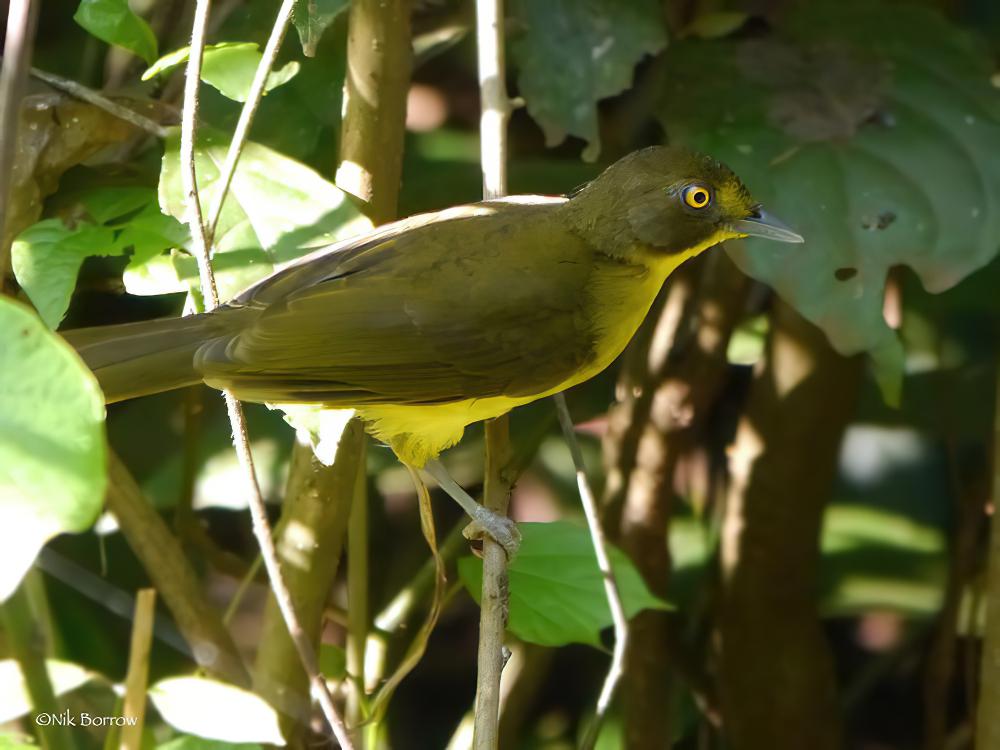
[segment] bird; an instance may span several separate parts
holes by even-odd
[[[764,210],[734,172],[714,158],[676,146],[653,146],[625,155],[588,183],[567,196],[510,196],[413,216],[306,255],[261,280],[211,312],[183,317],[71,330],[63,334],[95,374],[109,403],[200,383],[229,391],[241,400],[273,404],[312,404],[331,409],[353,409],[372,435],[390,447],[405,465],[426,471],[510,554],[517,546],[517,530],[509,520],[484,509],[453,481],[436,458],[460,440],[466,427],[582,383],[611,365],[634,335],[669,275],[687,260],[724,241],[751,236],[799,244],[804,238]]]

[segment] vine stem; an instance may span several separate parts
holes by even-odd
[[[604,585],[605,593],[611,614],[615,638],[611,662],[595,707],[595,716],[588,728],[580,745],[581,750],[589,750],[594,747],[603,720],[609,708],[618,684],[624,672],[625,659],[628,643],[628,621],[611,564],[606,537],[600,522],[597,503],[587,478],[583,457],[570,416],[564,393],[553,395],[563,435],[569,447],[574,465],[578,489]]]
[[[481,107],[480,130],[481,165],[483,176],[483,196],[487,201],[506,195],[507,125],[512,106],[507,91],[505,76],[504,21],[503,0],[476,0],[476,21],[478,68]],[[503,640],[508,611],[508,578],[506,553],[500,545],[487,538],[483,542],[483,574],[477,666],[477,686],[474,717],[473,744],[475,750],[496,750],[499,742],[500,681],[505,662]],[[510,485],[506,478],[511,453],[508,417],[504,415],[486,424],[486,455],[484,505],[492,511],[507,513]]]
[[[270,579],[272,591],[309,680],[311,691],[342,748],[350,750],[353,746],[346,727],[338,712],[326,683],[319,671],[316,653],[301,627],[288,589],[284,581],[255,470],[245,417],[240,403],[230,391],[223,392],[232,429],[234,445],[243,473],[254,534],[260,547],[262,558]],[[186,218],[191,231],[193,248],[197,260],[206,310],[211,311],[218,307],[219,299],[209,252],[209,242],[199,197],[196,175],[195,148],[199,99],[198,95],[207,21],[211,0],[196,0],[189,56],[186,69],[180,150],[181,172],[186,201]],[[258,100],[264,91],[261,86],[257,93]]]

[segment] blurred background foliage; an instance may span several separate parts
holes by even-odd
[[[656,143],[683,143],[711,153],[735,168],[758,198],[808,239],[803,247],[747,241],[701,256],[673,276],[633,345],[611,369],[568,394],[593,480],[604,496],[606,526],[619,547],[636,629],[626,682],[600,740],[602,748],[972,748],[991,485],[1000,296],[1000,6],[993,0],[799,2],[776,0],[510,0],[507,29],[513,94],[524,99],[509,123],[511,192],[567,193],[629,150]],[[182,214],[175,134],[160,139],[34,79],[24,108],[8,227],[16,282],[49,327],[69,328],[180,314],[198,279]],[[341,120],[348,0],[302,0],[219,220],[216,266],[224,299],[305,251],[369,226],[357,204],[334,185]],[[512,570],[512,690],[502,720],[503,748],[568,749],[582,731],[606,664],[607,622],[598,579],[589,576],[572,466],[549,401],[526,406],[511,417],[520,474],[511,512],[521,522],[552,522]],[[220,398],[201,387],[110,406],[106,426],[110,445],[180,542],[213,607],[225,611],[236,648],[250,656],[258,645],[265,595]],[[23,585],[43,607],[55,685],[72,709],[112,715],[126,667],[131,594],[150,579],[109,513],[89,531],[52,538]],[[101,91],[167,127],[178,123],[183,58],[194,3],[185,0],[43,2],[32,65]],[[400,216],[476,200],[480,194],[477,87],[471,4],[460,0],[413,0],[414,70],[408,97]],[[422,660],[398,689],[378,737],[384,747],[446,748],[472,702],[478,610],[473,596],[455,586]],[[221,161],[277,7],[271,0],[219,0],[211,16],[197,158],[204,202],[211,205]],[[374,613],[386,606],[427,559],[410,479],[388,450],[375,445],[366,454],[370,523],[369,600]],[[280,414],[250,405],[248,415],[262,484],[277,520],[294,441]],[[149,663],[151,683],[193,670],[183,640],[164,609]],[[326,603],[324,665],[332,678],[344,675],[346,573],[342,571]],[[234,747],[185,736],[162,695],[146,724],[149,748]],[[483,430],[474,427],[446,459],[455,477],[471,490],[482,481]],[[32,733],[16,673],[0,672],[0,705],[11,737]],[[476,590],[481,570],[451,534],[451,579]],[[441,536],[461,519],[445,502],[435,505]],[[80,748],[101,747],[107,729],[79,730]],[[78,531],[92,520],[86,513],[50,531]],[[389,642],[394,659],[406,642]]]

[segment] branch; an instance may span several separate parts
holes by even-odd
[[[254,534],[258,542],[274,595],[311,686],[312,692],[338,741],[344,749],[353,747],[347,729],[338,713],[326,683],[319,671],[316,652],[299,623],[289,591],[285,584],[266,513],[266,509],[257,479],[244,415],[240,402],[227,390],[223,390],[234,438],[234,444],[243,472]],[[202,289],[208,311],[213,310],[220,304],[210,259],[208,239],[202,213],[196,178],[194,153],[196,138],[198,107],[198,91],[210,0],[197,0],[186,74],[181,132],[181,152],[182,178],[187,202],[187,222],[190,228],[194,253],[197,258]]]
[[[23,98],[27,73],[30,64],[38,10],[38,3],[31,0],[12,0],[9,4],[2,67],[0,71],[0,294],[4,293],[10,265],[10,244],[6,229],[12,175],[17,149],[21,102]]]
[[[582,750],[589,750],[594,747],[603,720],[609,708],[618,683],[624,671],[625,656],[628,643],[628,621],[611,565],[607,542],[600,520],[597,503],[588,481],[582,453],[576,437],[566,402],[564,393],[560,392],[553,396],[563,434],[572,455],[580,498],[582,503],[604,585],[606,596],[611,613],[615,637],[612,659],[596,704],[594,719],[588,728],[580,745]]]
[[[210,244],[213,239],[224,201],[230,187],[241,154],[260,103],[264,94],[266,83],[286,33],[296,0],[283,0],[257,69],[244,105],[241,110],[220,174],[221,187],[208,215],[207,234]]]
[[[44,82],[56,89],[64,92],[76,98],[87,102],[159,138],[165,138],[168,133],[168,129],[157,122],[139,113],[112,100],[98,92],[72,80],[32,67],[30,71],[31,76]]]
[[[476,31],[481,109],[480,128],[481,164],[483,175],[483,197],[488,200],[505,196],[507,187],[507,124],[511,109],[505,77],[504,20],[503,0],[476,0]],[[506,552],[496,543],[486,537],[483,542],[483,577],[481,603],[473,745],[477,750],[496,750],[499,742],[500,680],[505,662],[503,640],[508,614],[508,585]],[[488,509],[506,514],[511,486],[507,476],[511,458],[508,415],[504,415],[486,424],[486,448],[484,504]]]
[[[116,453],[110,451],[107,502],[108,508],[117,520],[123,535],[172,615],[197,664],[209,672],[238,685],[248,685],[250,680],[229,633],[203,593],[197,576],[189,564],[178,541],[170,532],[164,521],[145,497],[134,479]]]

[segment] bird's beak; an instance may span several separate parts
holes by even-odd
[[[780,220],[759,207],[747,218],[730,223],[732,230],[742,235],[758,237],[789,243],[804,243],[804,238]]]

